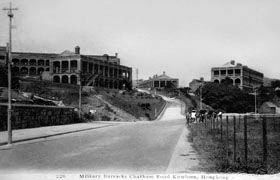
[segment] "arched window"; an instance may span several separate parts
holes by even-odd
[[[21,74],[25,74],[23,75],[28,74],[28,68],[24,67],[22,67],[20,71],[21,71]]]
[[[39,61],[38,59],[38,66],[44,66],[45,64],[44,60],[40,59]]]
[[[62,83],[68,84],[69,83],[69,79],[67,75],[63,75],[65,76],[62,76]]]
[[[19,59],[13,59],[12,61],[14,65],[19,65]]]
[[[38,73],[39,75],[43,73],[41,72],[44,72],[44,68],[38,68]]]
[[[238,77],[236,80],[235,78],[235,83],[236,85],[240,85],[241,81]]]
[[[21,61],[21,65],[28,65],[28,60],[26,59],[22,59]]]
[[[32,66],[36,66],[36,60],[35,59],[31,59],[29,62],[29,65]]]
[[[60,77],[58,76],[54,76],[53,78],[53,82],[60,83]]]
[[[219,80],[217,79],[213,81],[216,83],[219,83]]]
[[[29,71],[30,71],[30,75],[36,75],[36,68],[35,67],[31,67]]]
[[[77,85],[77,76],[75,75],[71,75],[70,80],[71,85],[72,84]]]

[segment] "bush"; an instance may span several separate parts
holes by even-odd
[[[150,121],[151,119],[150,114],[149,113],[145,113],[145,115]]]
[[[105,115],[103,115],[102,117],[101,115],[101,120],[104,121],[110,121],[111,119],[111,118]]]

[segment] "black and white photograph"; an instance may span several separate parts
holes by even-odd
[[[280,179],[280,0],[104,0],[0,0],[0,180],[32,179],[37,180],[177,180],[215,180],[264,179],[275,180]]]

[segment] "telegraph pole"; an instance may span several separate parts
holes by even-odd
[[[82,102],[82,73],[80,70],[79,74],[80,72],[80,78],[78,82],[79,84],[79,96],[78,107],[79,105],[78,110],[78,114],[79,120],[81,120],[81,116],[82,104],[81,106]]]
[[[257,113],[257,89],[254,89],[255,103],[255,116]]]
[[[202,108],[202,84],[200,87],[200,111]]]
[[[138,68],[136,68],[136,86],[138,89]]]
[[[9,32],[8,55],[8,64],[7,62],[8,68],[8,102],[7,117],[8,135],[8,145],[11,145],[12,143],[12,136],[11,113],[12,109],[11,104],[11,69],[12,51],[12,19],[14,15],[13,12],[13,10],[19,10],[16,8],[12,8],[12,4],[10,1],[10,7],[8,8],[3,8],[3,10],[7,10],[8,12],[7,14],[9,18]]]

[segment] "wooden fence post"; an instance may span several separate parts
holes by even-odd
[[[263,166],[265,170],[266,172],[267,170],[267,154],[268,156],[267,149],[268,144],[267,139],[267,126],[266,117],[263,117],[263,123],[262,121],[263,131]]]
[[[240,125],[241,115],[239,115],[239,122],[238,127],[240,131]]]
[[[205,128],[206,130],[207,125],[206,127],[207,116],[206,114],[204,120]]]
[[[247,156],[248,150],[247,135],[247,116],[244,116],[244,152],[245,166],[247,169],[247,159],[248,161]]]
[[[229,163],[229,155],[228,157],[229,151],[229,139],[228,124],[228,115],[226,118],[226,159],[227,163],[226,163],[228,167]]]
[[[234,148],[233,152],[234,158],[234,162],[236,162],[236,116],[234,116]]]
[[[221,130],[221,143],[223,140],[223,124],[222,119],[221,117],[221,122],[220,126]]]
[[[212,131],[212,122],[213,116],[211,116],[210,121],[210,128]]]
[[[216,127],[215,125],[217,117],[214,117],[213,122],[213,128],[215,131]]]
[[[276,130],[276,126],[274,114],[273,115],[272,119],[273,117],[273,123],[274,133]]]

